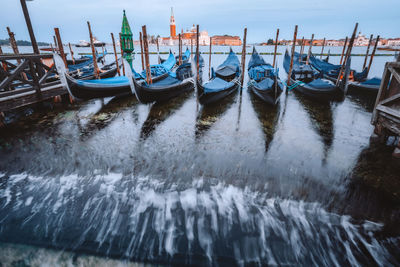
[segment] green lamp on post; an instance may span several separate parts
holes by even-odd
[[[134,51],[133,40],[133,35],[128,21],[126,16],[125,9],[123,12],[123,18],[121,32],[121,44],[124,55],[124,57],[128,62],[132,67],[132,52]]]

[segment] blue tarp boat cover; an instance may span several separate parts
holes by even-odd
[[[228,82],[224,80],[217,77],[216,77],[203,85],[204,91],[205,93],[209,93],[222,91],[233,86],[235,84],[232,82]]]
[[[375,78],[369,79],[367,80],[361,83],[361,84],[368,85],[378,85],[378,87],[381,83],[381,78],[373,77]]]
[[[274,80],[273,80],[270,78],[266,78],[256,84],[257,89],[262,90],[270,90],[274,84]]]
[[[182,60],[188,60],[190,58],[190,54],[191,54],[189,49],[187,48],[185,52],[182,56]]]
[[[229,54],[225,61],[222,64],[218,66],[218,69],[223,67],[226,66],[233,66],[237,68],[241,67],[240,66],[240,63],[238,58],[236,54],[231,49]]]
[[[307,84],[309,86],[318,89],[326,89],[333,88],[336,86],[330,82],[326,80],[318,79],[316,79],[311,82]]]
[[[129,81],[127,77],[123,76],[118,76],[116,77],[109,78],[90,80],[76,80],[77,83],[81,85],[90,84],[105,84],[109,85],[111,84],[120,85],[118,86],[122,85],[127,84],[125,85],[129,86]]]
[[[248,64],[248,70],[250,70],[250,69],[258,66],[267,65],[267,64],[264,60],[257,52],[255,49],[255,47],[253,47],[253,52]]]
[[[158,81],[149,85],[147,85],[148,87],[153,88],[164,87],[180,83],[180,80],[177,79],[168,75],[166,78]]]

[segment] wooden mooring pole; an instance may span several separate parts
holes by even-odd
[[[156,39],[157,41],[156,45],[157,43],[157,52],[158,60],[158,64],[161,64],[161,61],[159,47],[159,38]]]
[[[9,27],[7,27],[7,29],[9,37],[10,46],[12,47],[14,54],[19,55],[19,51],[15,38],[15,34],[11,31]],[[21,60],[19,59],[17,59],[17,63],[20,64],[21,64]]]
[[[363,70],[365,69],[367,62],[370,48],[373,38],[373,34],[371,34],[367,48],[365,57],[362,69]]]
[[[344,45],[342,51],[341,55],[340,64],[342,64],[343,60],[344,52],[345,52],[348,41],[348,37],[346,36]]]
[[[287,85],[290,86],[291,82],[291,77],[293,66],[293,62],[295,50],[296,42],[297,37],[298,25],[295,25],[295,27],[293,39],[293,43],[291,53],[291,58],[289,70],[288,77]]]
[[[321,52],[320,59],[322,59],[323,54],[326,40],[326,38],[324,38],[323,41]]]
[[[58,50],[56,38],[53,34],[53,40],[55,48],[54,46],[54,48],[57,54],[58,52],[59,54]]]
[[[181,34],[178,34],[178,39],[179,37],[178,44],[178,48],[179,54],[178,61],[178,65],[181,65],[182,63],[182,43]]]
[[[68,66],[66,58],[63,47],[63,45],[60,34],[59,29],[60,28],[54,28],[56,38],[59,51],[59,53],[63,60],[66,68],[68,69]]]
[[[26,4],[26,0],[20,0],[21,5],[24,15],[24,16],[28,30],[30,37],[33,50],[34,53],[36,54],[40,54],[38,46],[36,40],[33,30],[29,14]]]
[[[113,33],[111,33],[112,43],[113,43],[113,47],[115,58],[116,65],[117,71],[119,76],[121,76],[120,69],[119,70],[118,56],[117,54],[115,41]]]
[[[149,59],[148,46],[148,41],[147,34],[146,25],[144,25],[142,26],[143,40],[143,47],[145,55],[145,59],[146,75],[146,79],[148,84],[152,84],[152,81],[151,72]]]
[[[354,30],[349,42],[345,57],[342,65],[341,66],[338,77],[336,82],[336,86],[338,86],[347,61],[351,54],[351,53],[355,38],[358,26],[358,23],[356,23]]]
[[[211,63],[212,47],[212,37],[210,37],[209,52],[209,74],[208,72],[209,76],[209,79],[211,79]]]
[[[3,62],[2,63],[2,67],[4,71],[8,71],[7,64]],[[3,53],[1,46],[0,47],[0,57]]]
[[[200,53],[199,48],[199,26],[197,23],[196,28],[196,66],[197,76],[197,80],[200,80],[199,62]]]
[[[70,43],[68,43],[69,49],[70,51],[73,64],[75,65],[74,52],[73,51]]]
[[[90,23],[88,20],[87,23],[89,32],[90,42],[92,53],[94,68],[94,74],[97,79],[100,79],[100,72],[97,64],[97,60],[96,53],[94,45],[92,32],[91,29]]]
[[[122,40],[121,31],[119,34],[120,46],[121,58],[123,59],[124,54],[122,44]],[[124,60],[122,60],[123,75],[125,76],[125,67]]]
[[[141,54],[141,58],[142,70],[146,69],[145,68],[144,61],[144,57],[143,42],[143,35],[141,31],[139,34],[140,42]]]
[[[312,52],[311,52],[313,44],[314,38],[314,34],[312,34],[311,40],[309,46],[309,48],[307,56],[306,65],[309,65],[309,59],[310,57]]]
[[[278,45],[279,31],[279,27],[277,30],[275,42],[274,52],[273,63],[273,68],[275,68],[276,62],[277,47]]]
[[[304,50],[305,43],[304,38],[304,37],[303,35],[300,45],[301,46],[300,48],[298,61],[300,62],[302,61],[302,57]]]
[[[244,78],[245,70],[246,51],[246,44],[247,32],[247,28],[244,28],[243,44],[242,49],[241,63],[242,67],[241,80],[241,86],[243,87]]]
[[[378,35],[376,39],[372,53],[370,59],[367,71],[367,77],[368,75],[372,64],[373,58],[374,58],[377,47],[380,37],[380,35]]]

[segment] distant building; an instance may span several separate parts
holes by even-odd
[[[220,35],[216,35],[212,37],[212,45],[218,45],[235,46],[239,46],[243,43],[242,42],[239,36]]]
[[[176,25],[173,10],[171,7],[170,28],[170,36],[168,37],[162,37],[158,38],[158,43],[161,45],[170,45],[170,46],[179,44],[179,35],[176,34]],[[194,24],[191,29],[184,32],[182,28],[181,33],[181,35],[182,45],[186,45],[188,46],[192,44],[195,45],[196,41],[196,28]],[[209,45],[210,41],[210,39],[207,31],[201,31],[199,34],[199,44],[202,45]]]
[[[354,42],[354,46],[368,46],[369,42],[369,38],[368,38],[364,35],[360,34],[362,33],[360,31],[358,35],[355,39]]]
[[[400,46],[400,38],[389,38],[391,39],[387,39],[387,45],[390,46]]]

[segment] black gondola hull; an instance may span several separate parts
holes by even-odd
[[[183,93],[194,89],[194,85],[192,79],[188,79],[178,84],[164,87],[165,88],[157,88],[157,89],[149,87],[140,82],[134,81],[135,91],[138,100],[142,103],[163,102],[175,97]]]
[[[339,87],[334,87],[330,89],[320,89],[311,87],[306,84],[303,84],[299,83],[296,87],[292,89],[296,92],[302,93],[304,95],[317,101],[325,102],[328,101],[337,101],[343,99],[343,91],[338,88]],[[292,79],[291,80],[291,84],[297,83],[296,82],[296,81]]]
[[[232,86],[223,90],[216,92],[204,93],[204,88],[201,83],[197,80],[198,95],[199,103],[203,105],[209,105],[219,101],[235,92],[237,92],[238,86],[238,85],[235,81]]]
[[[278,101],[279,103],[280,96],[283,90],[279,85],[275,96],[275,92],[272,88],[268,90],[262,90],[255,85],[251,83],[250,83],[248,88],[249,88],[251,92],[261,100],[266,103],[272,105],[277,105]]]

